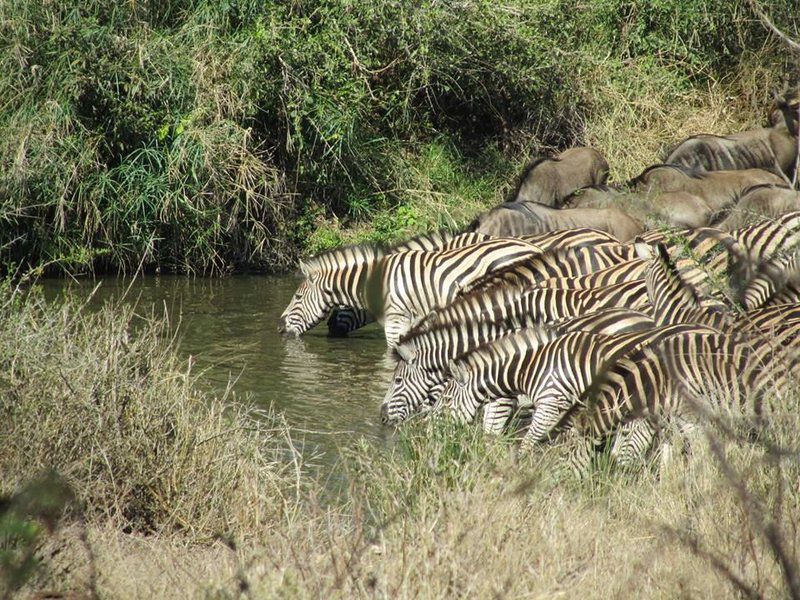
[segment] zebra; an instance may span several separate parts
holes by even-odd
[[[800,355],[796,352],[800,327],[800,319],[772,329],[770,337],[705,331],[688,331],[639,348],[633,353],[603,366],[601,375],[576,404],[571,420],[576,443],[570,457],[571,467],[580,474],[585,472],[595,451],[625,423],[636,422],[637,435],[625,440],[617,449],[617,459],[623,466],[645,455],[664,420],[668,418],[682,422],[704,420],[708,411],[731,410],[760,418],[770,410],[765,405],[771,393],[781,398],[793,389],[800,364]]]
[[[616,287],[610,292],[591,290],[567,290],[536,288],[520,292],[513,289],[500,287],[490,292],[476,292],[458,299],[450,305],[434,312],[409,331],[394,349],[398,358],[393,379],[381,406],[381,419],[386,424],[398,424],[421,409],[434,403],[445,380],[448,361],[512,331],[539,324],[543,320],[549,320],[549,324],[541,326],[556,333],[578,330],[612,333],[645,329],[654,325],[649,316],[626,305],[635,303],[642,294],[641,289],[629,296],[630,289]],[[608,308],[617,305],[627,308]]]
[[[522,442],[523,449],[529,447],[534,443],[548,441],[600,372],[601,365],[632,352],[642,345],[697,328],[693,325],[675,325],[631,333],[611,335],[574,331],[550,340],[543,340],[536,328],[529,328],[506,336],[450,362],[448,366],[451,376],[440,395],[438,409],[450,413],[457,421],[472,422],[482,404],[495,402],[508,403],[509,399],[524,397],[533,408],[532,420]]]
[[[367,307],[383,326],[388,348],[393,348],[401,336],[437,306],[443,306],[452,301],[463,287],[493,270],[502,268],[541,253],[538,247],[518,239],[492,239],[466,247],[434,252],[409,251],[397,253],[382,257],[371,274],[367,285],[370,289],[367,299]]]
[[[468,246],[486,240],[487,236],[473,233],[457,234],[444,231],[417,236],[389,248],[376,244],[361,244],[341,247],[318,255],[310,260],[300,262],[300,271],[304,278],[279,320],[279,332],[300,335],[319,323],[333,310],[347,308],[357,311],[366,311],[366,285],[369,275],[379,260],[389,254],[410,251],[427,251]],[[338,316],[332,315],[334,330],[338,333],[344,333],[338,325],[341,321]],[[348,321],[354,325],[366,325],[369,320],[359,317]],[[344,316],[345,323],[350,316]]]
[[[647,245],[607,244],[589,248],[557,249],[533,256],[502,269],[498,269],[472,282],[461,290],[461,294],[490,289],[499,285],[508,286],[528,287],[538,285],[546,279],[554,279],[573,278],[598,271],[641,258],[640,253]]]
[[[742,407],[746,396],[755,397],[754,410],[760,412],[761,394],[773,384],[773,389],[786,391],[789,376],[794,375],[798,359],[791,352],[795,350],[800,329],[800,304],[779,305],[728,315],[721,320],[719,313],[703,313],[692,290],[683,289],[684,294],[669,293],[682,284],[679,279],[667,279],[668,259],[662,250],[660,260],[654,262],[648,277],[648,290],[660,322],[701,321],[722,328],[719,332],[679,336],[663,342],[660,349],[642,347],[635,353],[603,367],[604,374],[578,405],[588,404],[588,408],[577,417],[576,434],[582,442],[571,459],[574,469],[584,471],[594,448],[625,423],[637,421],[636,434],[616,446],[616,460],[624,466],[644,456],[657,432],[659,422],[667,415],[673,416],[685,396],[696,406],[721,392],[733,395],[733,405]],[[791,353],[781,361],[779,354],[790,348]]]
[[[544,233],[527,235],[520,238],[539,247],[544,251],[559,249],[587,247],[592,247],[604,244],[618,244],[621,242],[611,234],[601,230],[592,228],[573,228],[571,229],[562,229],[549,231]]]
[[[375,321],[374,316],[364,309],[358,309],[350,307],[344,307],[340,308],[333,308],[327,322],[328,332],[328,337],[345,337],[351,332],[361,328]]]
[[[745,310],[736,310],[711,298],[703,297],[692,284],[684,279],[663,245],[658,245],[657,255],[650,264],[645,279],[648,298],[651,304],[655,321],[661,325],[696,322],[711,326],[724,332],[751,331],[765,331],[769,328],[794,319],[800,315],[800,304],[793,302],[781,304],[777,302],[767,305],[763,302],[747,301],[743,303]],[[745,292],[752,286],[747,285]]]

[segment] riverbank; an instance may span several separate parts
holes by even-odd
[[[797,464],[768,450],[771,444],[795,448],[799,412],[784,410],[768,436],[755,442],[731,439],[718,430],[708,440],[698,437],[688,458],[677,455],[662,471],[631,475],[599,469],[582,481],[558,470],[567,449],[559,445],[518,457],[510,440],[484,436],[477,428],[425,421],[403,428],[390,452],[377,452],[367,440],[352,439],[342,450],[340,472],[349,485],[333,500],[305,466],[294,442],[298,435],[275,414],[256,414],[228,398],[207,395],[189,365],[177,359],[175,340],[163,321],[112,305],[90,314],[73,302],[48,304],[35,294],[24,296],[5,288],[0,305],[0,361],[6,365],[0,387],[5,428],[0,435],[0,490],[7,497],[0,516],[4,586],[18,574],[28,597],[43,593],[119,597],[328,597],[498,597],[571,595],[673,597],[677,595],[732,596],[737,589],[767,596],[788,596],[787,566],[798,565],[797,534],[800,512]],[[42,469],[54,468],[59,475],[32,484]],[[36,569],[23,560],[31,551],[41,565]]]
[[[762,25],[749,2],[654,0],[633,7],[613,0],[599,2],[516,0],[502,4],[472,0],[448,6],[437,3],[305,2],[281,3],[191,1],[152,3],[21,0],[5,6],[0,14],[0,62],[0,224],[0,263],[5,271],[41,267],[48,272],[166,272],[219,273],[252,269],[278,271],[292,268],[297,258],[348,241],[391,239],[442,227],[459,227],[484,208],[501,201],[527,158],[578,144],[594,145],[610,159],[612,180],[623,181],[660,158],[665,148],[697,132],[726,133],[765,123],[772,89],[789,69],[789,56]],[[795,31],[793,4],[776,0],[761,4],[779,26]]]

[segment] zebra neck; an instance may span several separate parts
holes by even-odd
[[[353,265],[346,274],[342,276],[336,299],[343,305],[358,309],[368,309],[367,297],[368,281],[374,268],[373,262],[363,262],[365,263]]]

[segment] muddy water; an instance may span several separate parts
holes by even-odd
[[[391,376],[382,330],[373,324],[345,339],[327,339],[325,323],[300,338],[286,339],[277,333],[277,319],[289,301],[298,283],[297,278],[253,275],[210,280],[165,276],[139,278],[134,283],[120,278],[104,279],[89,305],[99,305],[111,297],[121,297],[130,284],[125,301],[137,303],[137,312],[164,314],[165,309],[172,322],[178,324],[180,353],[187,359],[191,357],[194,372],[203,371],[202,383],[216,393],[222,394],[230,383],[236,399],[279,411],[300,436],[304,454],[323,466],[332,464],[338,459],[338,449],[362,436],[381,445],[391,434],[380,426],[379,405]],[[44,283],[48,296],[56,296],[67,287],[77,296],[88,296],[97,281],[48,281]]]

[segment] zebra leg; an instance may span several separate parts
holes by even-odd
[[[546,441],[572,406],[573,402],[571,398],[559,393],[545,397],[536,402],[534,411],[530,426],[521,443],[521,450],[529,450],[534,444]]]
[[[514,399],[510,398],[498,398],[485,405],[483,411],[483,432],[498,435],[502,434],[513,413],[516,403]]]

